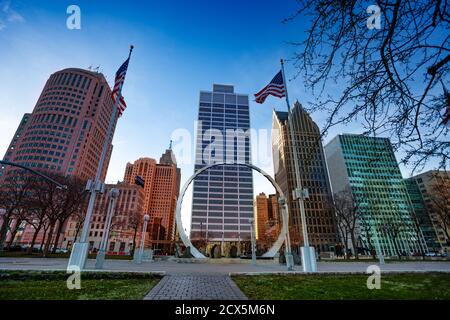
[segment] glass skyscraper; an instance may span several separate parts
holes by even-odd
[[[420,189],[417,181],[413,178],[408,178],[410,179],[405,179],[405,182],[408,192],[415,213],[416,221],[423,235],[429,251],[436,252],[440,250],[441,246],[437,238],[436,232],[434,228],[428,212]]]
[[[415,220],[413,207],[409,197],[406,185],[403,179],[389,139],[369,137],[360,135],[345,134],[336,136],[325,146],[325,150],[332,187],[334,194],[349,187],[356,199],[359,217],[357,221],[357,236],[361,246],[367,248],[376,247],[375,239],[378,239],[382,253],[389,256],[395,256],[399,253],[408,254],[426,252],[427,247],[421,232],[417,227]]]
[[[237,164],[251,162],[250,127],[248,95],[234,93],[234,87],[230,85],[221,85],[213,84],[213,91],[201,91],[200,95],[196,145],[196,155],[195,170],[199,170],[207,165],[226,161],[227,165],[214,167],[199,175],[193,183],[193,193],[191,227],[191,240],[205,240],[209,243],[250,241],[250,232],[251,225],[248,218],[253,218],[253,182],[251,169]]]

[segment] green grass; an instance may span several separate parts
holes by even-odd
[[[432,300],[441,299],[450,300],[450,274],[438,273],[416,274],[399,274],[381,275],[381,289],[368,290],[366,283],[369,275],[313,275],[241,276],[236,276],[232,278],[243,292],[252,300],[270,299],[283,300],[333,300],[386,299],[409,299]]]
[[[0,271],[0,300],[113,300],[117,299],[122,300],[141,300],[160,279],[149,274],[111,273],[82,273],[81,278],[81,290],[70,290],[67,288],[66,281],[69,275],[64,272],[8,271]]]

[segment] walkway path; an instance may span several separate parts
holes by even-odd
[[[142,264],[136,264],[132,261],[124,260],[106,260],[104,266],[104,271],[123,271],[146,272],[164,272],[168,275],[176,274],[199,275],[226,275],[243,272],[248,273],[273,273],[286,272],[286,266],[275,262],[263,261],[258,261],[258,265],[254,266],[249,263],[179,263],[172,261],[143,262]],[[21,270],[66,270],[68,259],[52,258],[6,258],[2,257],[0,260],[0,269]],[[410,262],[390,262],[381,266],[381,272],[400,271],[410,272],[419,271],[437,271],[450,272],[450,261],[437,261],[433,262],[427,261],[412,261]],[[374,264],[373,262],[318,262],[317,268],[319,272],[358,272],[365,273],[368,266]],[[95,269],[95,260],[89,259],[86,266],[90,270]],[[301,272],[301,266],[296,266],[294,271]]]
[[[246,300],[247,298],[231,279],[229,276],[221,275],[197,275],[176,274],[165,276],[147,295],[143,300],[230,300]]]

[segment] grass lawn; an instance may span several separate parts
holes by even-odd
[[[366,285],[368,276],[363,274],[359,275],[286,275],[236,276],[232,278],[249,299],[256,300],[266,299],[287,300],[330,300],[387,299],[424,299],[428,300],[441,299],[450,300],[450,274],[437,273],[417,274],[401,274],[381,275],[381,289],[369,290]]]
[[[8,271],[0,271],[0,300],[111,300],[118,299],[122,300],[133,299],[141,300],[160,279],[149,274],[111,273],[82,273],[81,278],[81,290],[69,290],[66,285],[66,281],[69,275],[64,272]]]

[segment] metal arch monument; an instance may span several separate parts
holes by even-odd
[[[181,212],[182,204],[185,193],[192,182],[197,176],[209,169],[216,166],[237,165],[248,167],[260,173],[271,182],[279,195],[279,202],[282,212],[282,228],[279,236],[273,245],[262,257],[274,257],[281,247],[284,242],[286,243],[286,261],[288,269],[292,270],[294,265],[291,250],[290,239],[288,231],[288,221],[289,219],[287,202],[284,194],[280,187],[271,176],[259,168],[251,164],[243,163],[229,163],[221,162],[205,166],[196,172],[187,180],[182,189],[179,197],[177,201],[176,212],[176,218],[177,228],[181,239],[186,247],[190,247],[191,253],[195,258],[206,259],[206,257],[196,248],[195,248],[190,240],[187,236],[183,227],[181,216]]]

